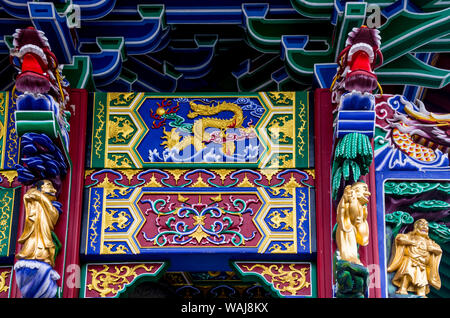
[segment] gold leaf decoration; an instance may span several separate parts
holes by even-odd
[[[113,272],[110,271],[110,267],[104,263],[102,270],[98,271],[95,269],[88,269],[92,277],[91,283],[86,286],[90,290],[94,290],[100,294],[100,297],[105,297],[110,294],[115,295],[124,288],[124,286],[128,284],[134,280],[138,276],[137,269],[141,268],[148,272],[152,271],[153,266],[147,267],[143,264],[137,265],[131,267],[126,265],[119,266],[115,264],[112,268]]]

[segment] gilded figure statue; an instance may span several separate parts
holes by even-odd
[[[395,238],[393,256],[387,271],[392,272],[396,271],[395,275],[392,280],[393,284],[398,287],[396,294],[407,295],[408,291],[416,293],[417,296],[426,297],[430,290],[429,285],[439,290],[441,286],[441,282],[439,274],[439,266],[442,255],[442,250],[439,245],[429,238],[428,233],[429,228],[428,223],[425,219],[420,219],[414,222],[414,227],[412,231],[405,234],[398,234]]]
[[[369,201],[369,197],[371,194],[368,190],[368,186],[363,182],[357,182],[352,185],[346,186],[344,190],[343,195],[337,207],[337,217],[336,240],[337,246],[339,253],[340,259],[343,260],[360,265],[363,265],[360,260],[358,254],[358,246],[367,246],[369,242],[369,227],[367,219],[368,214],[367,209],[367,204]]]
[[[56,190],[50,180],[40,180],[24,194],[23,199],[26,215],[24,228],[18,242],[23,245],[20,251],[15,257],[19,259],[35,260],[42,261],[54,267],[55,250],[56,248],[52,237],[52,233],[59,217],[59,213],[52,202],[56,200]]]

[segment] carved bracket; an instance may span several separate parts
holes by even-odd
[[[317,293],[315,279],[315,269],[314,264],[307,262],[234,262],[232,264],[243,280],[260,281],[275,297],[284,298],[294,298],[315,297]]]
[[[162,262],[153,262],[149,263],[119,263],[113,264],[109,263],[105,264],[86,264],[83,271],[84,285],[81,292],[81,297],[86,298],[106,297],[111,298],[119,297],[125,290],[137,282],[142,280],[157,281],[165,270],[166,270],[168,263]]]

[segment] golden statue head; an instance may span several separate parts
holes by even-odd
[[[37,189],[43,193],[44,193],[51,196],[56,196],[57,191],[54,187],[52,182],[49,180],[39,180],[35,185]]]
[[[414,231],[415,233],[425,237],[428,237],[428,234],[429,228],[427,220],[423,219],[418,219],[418,220],[414,222]]]
[[[365,205],[366,204],[369,202],[369,196],[372,194],[368,191],[368,187],[366,183],[362,182],[356,182],[356,183],[352,185],[352,189],[356,198],[360,203],[361,205]]]

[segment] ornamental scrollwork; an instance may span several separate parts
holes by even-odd
[[[0,277],[0,293],[8,291],[9,287],[6,280],[9,274],[10,276],[11,272],[10,270],[6,270],[6,271],[1,272]]]
[[[258,268],[262,270],[260,274],[266,278],[273,286],[277,290],[282,294],[286,293],[286,292],[293,296],[297,295],[300,290],[304,288],[308,288],[311,284],[307,279],[307,274],[308,268],[304,267],[300,269],[296,268],[295,264],[289,264],[287,269],[285,269],[284,264],[273,264],[269,266],[262,264],[256,264],[252,266],[245,265],[241,265],[250,272],[251,272]]]
[[[0,203],[0,252],[2,252],[4,247],[8,246],[8,233],[10,225],[11,219],[10,221],[11,209],[11,202],[13,199],[12,197],[8,196],[8,193],[4,193]]]
[[[223,203],[222,194],[208,198],[214,203],[201,209],[198,209],[186,203],[189,199],[180,194],[178,194],[178,201],[182,203],[180,207],[174,207],[170,209],[165,208],[171,205],[168,200],[162,198],[155,200],[142,200],[142,203],[146,203],[150,204],[150,211],[158,215],[157,223],[158,227],[158,234],[153,237],[149,237],[144,231],[143,236],[146,241],[153,242],[154,245],[163,246],[171,244],[183,245],[190,242],[199,244],[203,242],[218,245],[230,243],[234,246],[238,246],[245,245],[245,242],[254,238],[255,232],[249,238],[241,233],[241,227],[243,223],[243,214],[252,214],[255,212],[248,206],[254,199],[243,200],[239,198],[235,198],[231,200],[231,205]],[[169,216],[164,224],[159,218],[164,216]],[[187,222],[190,218],[192,225]],[[209,220],[213,220],[212,224]]]
[[[99,271],[95,269],[88,269],[92,277],[91,283],[86,286],[90,290],[94,290],[99,293],[100,297],[107,297],[109,294],[116,295],[124,288],[124,286],[132,282],[138,275],[137,270],[141,268],[149,272],[153,270],[153,266],[148,267],[143,264],[137,265],[131,267],[126,265],[119,266],[115,264],[111,269],[108,265],[104,264],[103,269]],[[113,272],[110,271],[112,268]]]
[[[104,105],[101,101],[97,104],[100,106],[97,110],[97,114],[95,115],[97,118],[99,123],[95,131],[94,136],[95,142],[94,140],[94,145],[95,153],[98,158],[101,158],[101,153],[103,145],[102,138],[102,133],[105,128],[105,122],[104,118],[105,112],[105,107]]]

